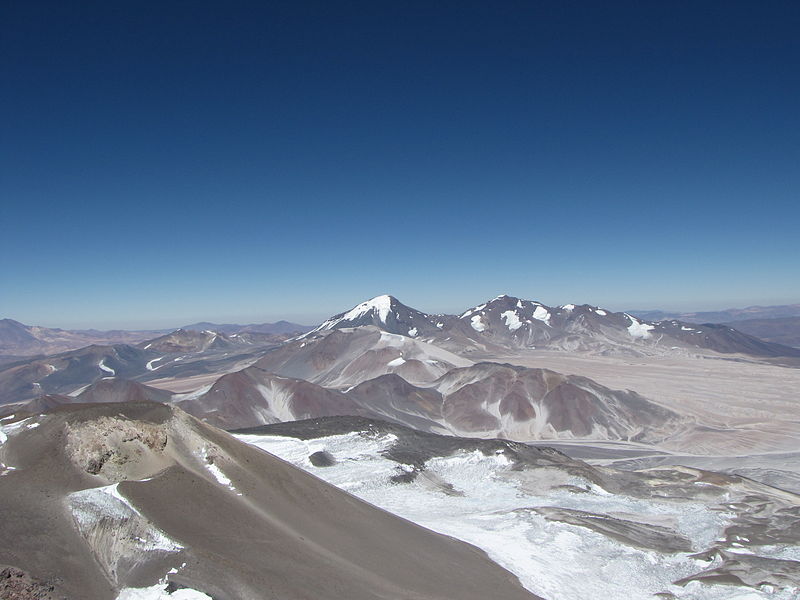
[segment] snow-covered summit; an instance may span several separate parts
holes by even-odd
[[[441,322],[441,318],[433,315],[429,315],[405,305],[391,295],[380,295],[360,303],[347,311],[333,316],[307,335],[312,335],[317,332],[334,329],[349,328],[370,325],[376,326],[387,332],[413,337],[424,335],[441,329],[436,323]]]
[[[367,314],[371,311],[375,311],[380,320],[385,323],[394,305],[401,304],[395,298],[389,295],[380,295],[361,303],[346,313],[342,318],[345,320],[354,320],[362,316]]]

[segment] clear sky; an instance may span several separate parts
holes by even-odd
[[[800,2],[583,2],[561,1],[345,2],[59,1],[5,0],[0,8],[0,315],[31,324],[68,327],[161,327],[201,320],[249,322],[281,319],[310,324],[382,292],[427,312],[456,312],[503,292],[552,304],[588,302],[614,309],[706,309],[800,301]]]

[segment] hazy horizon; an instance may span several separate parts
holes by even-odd
[[[350,304],[333,307],[327,312],[312,314],[299,314],[270,312],[245,314],[234,316],[219,313],[219,318],[208,318],[201,316],[175,316],[156,319],[135,319],[112,321],[76,321],[71,323],[67,320],[60,321],[56,315],[44,321],[34,322],[18,318],[13,315],[0,315],[0,319],[9,318],[27,325],[66,329],[131,330],[149,330],[174,329],[195,323],[207,322],[217,324],[238,324],[242,325],[268,323],[273,323],[281,320],[307,326],[315,326],[334,315],[348,310],[363,301],[380,294],[375,294],[352,301]],[[613,304],[581,301],[546,302],[539,298],[522,296],[512,293],[507,294],[529,300],[540,301],[550,306],[560,306],[566,304],[589,304],[617,312],[640,312],[654,310],[660,310],[666,312],[707,312],[746,308],[756,306],[771,306],[800,304],[798,301],[790,301],[702,307],[671,307],[667,306],[643,307],[617,306]],[[431,314],[459,314],[500,294],[496,294],[476,300],[471,304],[448,309],[433,309],[425,305],[406,302],[402,296],[390,294],[412,308]]]

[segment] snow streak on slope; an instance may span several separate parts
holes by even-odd
[[[412,465],[400,465],[382,455],[397,439],[391,433],[369,438],[355,432],[310,440],[260,435],[240,435],[236,437],[270,452],[367,501],[428,528],[471,543],[485,550],[492,559],[518,576],[527,589],[551,600],[593,600],[601,598],[651,599],[655,593],[668,592],[678,599],[737,600],[790,600],[798,590],[774,591],[722,585],[711,586],[693,581],[682,587],[671,583],[708,568],[710,564],[691,556],[692,552],[659,552],[617,542],[614,538],[583,527],[545,518],[546,511],[553,508],[587,512],[654,524],[665,523],[694,543],[694,551],[718,539],[734,515],[713,510],[701,502],[644,499],[612,494],[578,476],[571,476],[558,487],[543,483],[554,476],[550,472],[537,485],[524,485],[512,470],[514,465],[501,453],[489,457],[476,450],[428,460],[425,468],[412,483],[396,484],[397,477],[415,470]],[[323,450],[333,457],[334,465],[315,469],[307,457]]]

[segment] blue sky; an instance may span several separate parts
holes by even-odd
[[[586,302],[612,308],[706,309],[800,301],[800,45],[795,41],[800,9],[796,2],[405,2],[277,3],[133,2],[32,2],[6,1],[0,7],[0,108],[4,117],[0,126],[0,315],[33,324],[68,327],[166,327],[201,320],[249,322],[284,318],[310,324],[376,294],[389,293],[428,312],[455,312],[504,292],[553,304]]]

